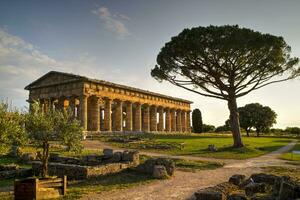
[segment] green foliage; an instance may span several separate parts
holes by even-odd
[[[151,70],[151,75],[159,81],[165,80],[175,85],[203,96],[217,98],[227,101],[230,115],[232,133],[234,140],[234,147],[243,147],[241,139],[237,108],[237,98],[247,95],[250,92],[271,84],[289,80],[300,76],[300,69],[297,65],[300,59],[291,57],[291,49],[287,44],[282,37],[257,32],[250,29],[227,25],[223,26],[211,26],[205,27],[197,27],[189,29],[185,29],[178,35],[174,37],[162,47],[157,57],[157,65]]]
[[[288,133],[300,136],[300,128],[298,127],[287,127],[285,130],[285,132],[289,132]]]
[[[230,131],[231,130],[230,125],[230,120],[229,119],[225,121],[225,125],[221,126],[218,126],[215,130],[215,132],[223,132]]]
[[[251,129],[251,128],[255,128],[256,129],[257,137],[262,131],[266,132],[276,123],[276,119],[277,115],[270,107],[266,106],[262,106],[261,104],[257,103],[250,103],[252,104],[248,104],[243,107],[238,108],[240,119],[240,126],[246,130],[248,136]]]
[[[198,109],[194,109],[192,113],[192,122],[193,132],[198,133],[202,133],[203,129],[203,124],[201,111]]]
[[[80,141],[82,137],[82,130],[78,122],[73,118],[71,114],[65,111],[50,110],[44,113],[37,101],[32,106],[31,110],[26,116],[26,129],[31,140],[38,148],[42,148],[43,150],[41,157],[43,169],[42,172],[42,177],[47,176],[47,166],[49,155],[50,141],[54,140],[59,141],[63,144],[67,145],[67,148],[70,150],[80,151],[82,148]],[[72,136],[73,132],[75,134]]]
[[[17,149],[27,143],[27,136],[25,132],[24,125],[25,121],[24,118],[24,114],[15,108],[11,108],[13,107],[7,103],[3,102],[0,102],[0,144],[1,142],[0,149],[0,153],[9,149],[17,148]]]
[[[215,126],[206,124],[203,124],[203,132],[205,133],[210,132],[214,132],[215,130]]]
[[[81,140],[83,136],[82,134],[83,130],[80,125],[80,122],[72,116],[72,112],[68,111],[64,112],[60,112],[59,115],[59,124],[58,122],[57,127],[59,134],[59,139],[62,143],[64,145],[67,147],[67,151],[80,152],[82,151],[83,147]]]

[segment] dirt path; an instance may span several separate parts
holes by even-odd
[[[202,188],[217,184],[221,182],[227,181],[230,176],[234,174],[244,174],[249,176],[251,174],[261,172],[261,167],[278,165],[281,166],[285,164],[284,161],[277,158],[280,154],[292,149],[297,141],[294,141],[289,144],[269,154],[260,157],[244,160],[234,160],[226,161],[226,165],[222,168],[211,170],[205,170],[193,172],[176,171],[175,177],[168,180],[158,181],[148,184],[142,185],[132,188],[110,192],[94,193],[89,194],[83,197],[82,200],[101,200],[126,200],[130,199],[135,200],[141,200],[145,199],[150,200],[156,200],[177,199],[181,200],[186,199],[194,199],[194,192]],[[180,158],[188,159],[192,156],[180,156]],[[148,152],[142,152],[148,155],[155,155]],[[168,156],[163,154],[154,154],[157,155]],[[212,161],[216,159],[208,159]],[[197,157],[193,157],[194,160]],[[203,160],[201,157],[199,160]]]

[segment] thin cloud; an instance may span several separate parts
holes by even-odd
[[[131,19],[125,15],[121,14],[111,14],[111,12],[105,7],[101,7],[97,9],[92,11],[92,13],[99,17],[100,20],[105,24],[105,28],[108,30],[117,34],[120,39],[121,37],[121,39],[127,36],[132,35],[130,33],[123,22],[121,21],[122,19],[125,20],[129,21]]]

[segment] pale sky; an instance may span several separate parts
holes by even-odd
[[[29,1],[0,0],[0,99],[10,99],[19,107],[24,107],[29,93],[23,89],[28,84],[51,70],[69,72],[149,90],[193,101],[192,108],[199,108],[202,112],[204,123],[216,125],[223,125],[229,114],[227,106],[225,101],[200,96],[176,87],[166,82],[160,83],[150,76],[150,72],[156,63],[156,57],[161,47],[174,36],[180,33],[183,29],[197,26],[220,25],[227,24],[250,28],[262,32],[285,37],[286,42],[292,47],[292,52],[294,56],[300,57],[300,1],[296,0],[206,0],[108,0],[59,0],[43,1],[37,0]],[[260,103],[271,107],[278,115],[276,127],[284,128],[288,126],[300,126],[300,79],[272,85],[251,93],[243,98],[238,99],[238,105],[242,106],[248,103]]]

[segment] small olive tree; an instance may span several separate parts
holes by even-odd
[[[0,143],[1,143],[0,147],[0,151],[6,151],[10,149],[10,153],[11,155],[16,156],[19,152],[19,148],[26,144],[27,140],[27,136],[25,132],[24,125],[25,120],[24,119],[24,114],[22,113],[11,105],[6,102],[0,102]]]
[[[68,150],[81,150],[82,147],[80,141],[82,137],[82,129],[80,125],[76,119],[75,119],[66,111],[49,110],[48,112],[44,112],[41,110],[38,102],[35,102],[32,106],[31,110],[26,116],[26,130],[31,140],[38,148],[42,148],[41,160],[42,162],[42,177],[46,177],[48,174],[48,164],[50,144],[51,141],[60,141],[63,145],[67,144]]]

